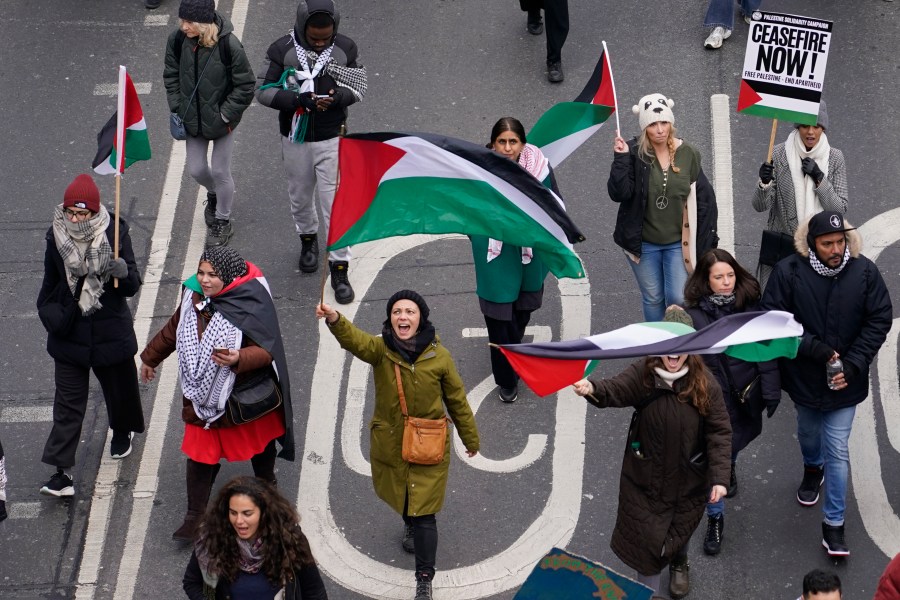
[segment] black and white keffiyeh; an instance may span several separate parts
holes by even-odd
[[[192,300],[193,291],[185,287],[181,304],[181,314],[176,335],[176,347],[181,385],[184,397],[191,401],[196,415],[209,425],[224,414],[226,404],[232,390],[236,376],[231,368],[221,367],[211,360],[214,348],[240,349],[243,335],[241,331],[227,320],[221,313],[215,311],[200,338]]]
[[[326,73],[332,77],[338,85],[351,90],[357,101],[361,101],[367,92],[367,74],[364,66],[352,67],[338,65],[331,55],[334,45],[330,46],[320,54],[312,50],[304,49],[297,40],[293,28],[289,33],[296,50],[300,67],[296,74],[298,79],[302,80],[300,93],[315,91],[313,81],[318,75]]]
[[[850,257],[850,249],[848,245],[845,249],[843,259],[840,265],[836,268],[832,269],[821,262],[814,251],[810,248],[809,257],[809,261],[812,268],[819,274],[826,277],[833,277],[840,273],[847,264]]]
[[[64,263],[69,287],[73,295],[80,277],[86,277],[78,303],[83,315],[88,315],[101,308],[100,300],[105,282],[109,279],[109,272],[113,251],[106,237],[106,230],[109,226],[110,216],[106,208],[101,203],[100,210],[92,218],[80,221],[73,221],[65,216],[63,205],[59,204],[55,209],[52,227],[56,247]]]

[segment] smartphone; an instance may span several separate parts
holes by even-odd
[[[327,94],[321,95],[320,94],[316,94],[316,98],[322,99],[325,98],[331,98],[331,96]]]
[[[229,348],[214,348],[213,350],[214,354],[221,355],[230,353],[229,352]]]

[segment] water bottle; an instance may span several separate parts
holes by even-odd
[[[838,358],[833,359],[826,364],[826,376],[829,389],[834,390],[838,389],[833,382],[833,378],[838,374],[843,372],[843,362]]]

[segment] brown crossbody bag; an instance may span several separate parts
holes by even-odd
[[[404,420],[404,426],[402,444],[402,459],[410,464],[429,465],[436,465],[443,461],[447,437],[449,419],[445,416],[439,419],[427,419],[409,416],[402,383],[400,366],[394,363],[397,387],[401,410]]]

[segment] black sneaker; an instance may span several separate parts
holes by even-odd
[[[433,600],[432,587],[432,582],[431,577],[423,573],[417,573],[416,576],[417,581],[416,588],[416,594],[413,600]]]
[[[731,462],[731,470],[729,484],[727,488],[726,498],[730,498],[734,497],[737,493],[738,489],[738,481],[736,475],[736,464]]]
[[[301,252],[299,262],[299,267],[302,273],[313,273],[317,271],[319,263],[319,250],[317,238],[317,234],[300,235],[301,243]]]
[[[705,554],[712,556],[716,555],[720,553],[723,539],[724,517],[722,514],[714,516],[708,516],[708,526],[703,548]]]
[[[334,291],[336,301],[340,304],[348,304],[353,301],[355,295],[352,287],[349,282],[347,273],[348,265],[348,261],[329,261],[330,268],[331,284]]]
[[[831,526],[823,522],[822,527],[823,536],[822,545],[826,549],[829,556],[835,556],[844,557],[849,556],[850,552],[848,547],[845,542],[844,535],[844,526]]]
[[[529,34],[534,35],[539,35],[543,33],[544,29],[543,23],[540,17],[538,17],[537,20],[533,20],[529,19],[527,22],[527,30]]]
[[[502,402],[507,403],[512,403],[516,401],[518,392],[517,387],[507,388],[500,387],[499,392],[499,396]]]
[[[230,220],[216,219],[214,225],[207,230],[206,247],[221,246],[227,245],[234,233],[232,222]]]
[[[564,74],[562,66],[560,60],[555,62],[547,62],[547,76],[549,81],[553,83],[558,83],[564,81]]]
[[[804,475],[797,492],[797,499],[800,504],[804,506],[812,506],[816,504],[819,498],[819,490],[824,480],[824,471],[823,467],[804,465]]]
[[[414,538],[414,527],[411,525],[404,525],[404,535],[402,541],[402,549],[408,553],[415,553]]]
[[[120,459],[124,458],[130,454],[132,450],[131,441],[133,437],[133,432],[127,431],[114,431],[113,434],[110,447],[110,454],[113,459]]]
[[[215,193],[207,192],[207,198],[205,202],[204,215],[205,224],[210,229],[215,223],[216,217],[217,197]],[[157,2],[157,6],[152,8],[157,8],[159,4]]]
[[[74,483],[72,478],[61,470],[57,470],[51,477],[47,484],[41,488],[40,493],[46,495],[58,497],[70,497],[74,495]]]
[[[161,3],[161,0],[144,0],[144,4],[147,9],[151,9],[151,10],[155,9],[159,7]]]

